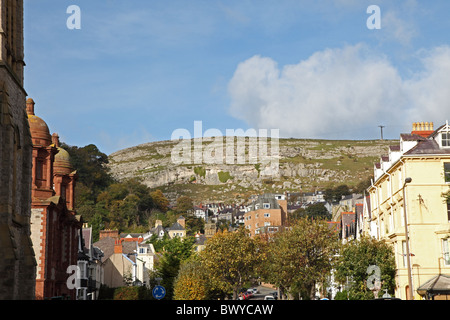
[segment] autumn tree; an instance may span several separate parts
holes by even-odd
[[[395,286],[395,259],[392,247],[383,241],[368,237],[364,237],[360,239],[347,242],[342,248],[339,259],[336,265],[336,271],[335,276],[337,281],[348,287],[349,300],[362,300],[374,298],[374,290],[377,286],[369,279],[379,276],[379,290],[386,290],[393,295]],[[375,269],[379,270],[379,274],[373,274]]]
[[[334,259],[339,247],[339,242],[336,234],[331,230],[323,219],[316,219],[300,218],[290,228],[275,235],[272,241],[269,242],[267,251],[266,270],[263,276],[267,282],[271,283],[279,287],[282,292],[281,298],[285,292],[291,298],[300,291],[306,292],[303,298],[309,299],[313,297],[315,284],[325,282],[327,276],[332,269]]]
[[[207,274],[202,266],[200,261],[197,256],[192,256],[192,257],[182,262],[177,276],[174,283],[174,300],[206,300],[209,298],[210,282]]]
[[[264,250],[262,250],[262,244],[260,240],[251,238],[244,228],[239,228],[236,232],[220,231],[213,237],[209,239],[204,250],[200,254],[202,265],[207,271],[214,284],[222,291],[232,293],[234,301],[237,298],[239,289],[248,281],[254,278],[256,275],[257,266],[264,260]]]
[[[160,189],[157,189],[157,190],[150,192],[150,195],[153,200],[155,207],[161,211],[161,212],[165,212],[168,210],[169,206],[169,201],[165,195],[164,195]]]

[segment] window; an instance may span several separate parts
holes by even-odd
[[[450,223],[450,202],[447,202],[447,215],[448,217],[447,218]],[[449,199],[448,201],[450,201]]]
[[[269,226],[272,224],[270,222],[266,222],[265,221],[264,226]]]
[[[270,213],[264,213],[264,217],[267,218],[271,217],[270,216]]]
[[[442,146],[443,147],[450,147],[450,132],[442,132],[441,136]]]
[[[43,179],[43,161],[39,161],[39,159],[36,163],[36,179],[40,179],[39,180]]]
[[[406,247],[406,241],[402,241],[402,250],[403,262],[403,266],[406,267],[407,267],[407,262],[406,258],[407,260]]]
[[[450,183],[450,162],[446,162],[445,164],[444,162],[444,176],[445,182],[446,182]]]
[[[61,185],[61,198],[65,200],[66,198],[66,187],[65,185]]]
[[[270,203],[264,203],[263,206],[264,209],[270,209]]]
[[[444,265],[449,266],[450,264],[450,258],[449,243],[449,239],[447,238],[448,239],[443,239],[442,242],[443,255],[444,261]]]

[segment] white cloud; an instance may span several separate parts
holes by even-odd
[[[450,47],[443,47],[423,52],[420,58],[424,68],[408,79],[402,79],[398,71],[386,57],[375,56],[366,46],[360,44],[337,49],[328,49],[315,53],[308,58],[294,65],[286,65],[281,69],[274,60],[267,57],[255,56],[239,64],[228,86],[231,102],[229,110],[234,117],[245,121],[254,128],[278,128],[282,136],[334,138],[331,134],[342,134],[351,131],[351,138],[360,138],[367,134],[368,128],[376,128],[379,124],[402,125],[408,126],[413,121],[433,121],[437,123],[443,123],[449,115],[450,91]]]

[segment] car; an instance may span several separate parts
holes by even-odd
[[[260,293],[258,292],[260,291],[256,288],[253,288],[251,289],[253,293],[254,294]]]
[[[275,300],[275,298],[271,295],[266,295],[264,298],[264,300]]]

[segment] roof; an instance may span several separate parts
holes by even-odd
[[[403,133],[399,135],[403,141],[418,141],[425,140],[427,139],[419,135],[415,134],[405,133]]]
[[[114,248],[116,239],[111,237],[105,237],[94,243],[94,247],[95,246],[101,250],[104,254],[104,261],[114,254]],[[122,242],[122,250],[123,254],[133,254],[137,248],[137,242],[135,241],[126,241]]]
[[[425,140],[419,141],[416,146],[415,146],[410,150],[404,153],[404,155],[413,155],[432,154],[446,154],[450,155],[450,148],[440,148],[437,142],[433,139],[427,139]]]
[[[263,209],[263,204],[268,203],[270,204],[270,209],[279,209],[280,207],[277,200],[274,195],[270,194],[265,194],[258,196],[258,197],[250,206],[252,211],[256,210],[255,209],[256,204],[259,204],[259,209]]]
[[[440,274],[434,277],[433,277],[420,286],[417,290],[417,291],[420,295],[431,294],[450,294],[450,275]]]
[[[175,230],[185,230],[185,229],[182,225],[177,222],[175,222],[171,227],[167,228],[168,231]]]

